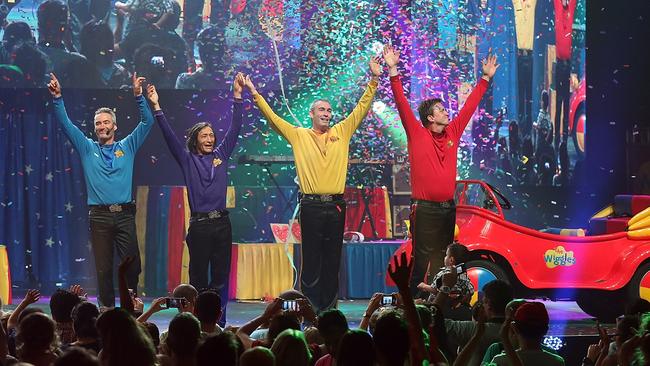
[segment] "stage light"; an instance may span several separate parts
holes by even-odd
[[[380,114],[384,112],[386,107],[385,103],[382,101],[375,101],[373,104],[372,108],[374,113]]]
[[[545,346],[556,351],[559,351],[565,344],[565,343],[561,338],[554,336],[545,336],[541,344]]]

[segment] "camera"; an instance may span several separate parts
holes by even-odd
[[[185,305],[187,300],[184,298],[179,298],[167,297],[165,300],[166,308],[181,308]]]
[[[283,300],[282,306],[282,310],[294,311],[298,311],[300,309],[296,300]]]
[[[394,295],[385,294],[382,296],[381,305],[384,306],[393,306],[396,304],[396,300]]]

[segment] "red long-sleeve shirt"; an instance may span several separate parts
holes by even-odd
[[[481,79],[468,98],[458,114],[445,129],[442,133],[435,133],[424,127],[415,116],[404,93],[399,75],[391,77],[391,86],[402,123],[405,129],[407,137],[412,191],[412,198],[439,202],[451,200],[454,196],[457,167],[457,150],[461,135],[489,85],[487,81]]]
[[[554,0],[556,40],[556,56],[558,60],[571,60],[572,34],[572,29],[576,4],[576,0],[568,0],[568,6],[565,8],[562,4],[562,0]]]

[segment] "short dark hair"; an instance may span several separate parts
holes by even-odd
[[[484,297],[490,302],[490,307],[498,314],[504,314],[506,306],[513,298],[513,290],[510,284],[502,280],[497,279],[492,281],[488,282],[483,288]]]
[[[96,305],[90,302],[84,301],[77,304],[71,311],[71,318],[73,322],[73,327],[76,335],[79,337],[98,338],[99,334],[96,325],[96,321],[99,316],[99,310]]]
[[[288,329],[300,330],[300,324],[296,316],[288,312],[281,312],[273,317],[270,322],[267,335],[267,340],[272,343],[279,334],[285,330]]]
[[[216,291],[212,290],[207,290],[200,292],[196,300],[195,313],[200,322],[214,324],[219,320],[218,318],[221,314],[221,304],[222,302],[220,296]]]
[[[166,342],[169,348],[172,352],[180,357],[183,357],[195,354],[200,339],[201,331],[199,321],[190,313],[184,312],[176,315],[171,321],[169,325],[168,336]]]
[[[218,364],[226,366],[236,366],[240,356],[243,351],[237,336],[230,332],[224,332],[220,334],[208,336],[198,348],[196,354],[196,366],[212,365],[215,364],[215,360],[219,360]]]
[[[52,318],[57,322],[72,322],[71,313],[74,307],[81,302],[81,299],[75,294],[69,291],[61,289],[57,289],[51,297],[49,305],[51,310]]]
[[[159,346],[160,342],[160,332],[158,327],[155,323],[149,322],[142,323],[142,324],[147,331],[152,340],[153,343],[156,348]]]
[[[463,245],[457,242],[455,242],[448,245],[447,248],[451,257],[455,260],[457,264],[465,262],[468,256],[469,250]]]
[[[402,364],[408,355],[409,349],[408,325],[400,315],[395,311],[389,311],[384,313],[378,318],[373,335],[377,351],[383,355],[389,364]]]
[[[327,347],[336,350],[337,344],[345,333],[350,329],[345,315],[339,309],[330,309],[322,312],[318,317],[317,328],[320,334],[323,338]]]
[[[433,106],[436,104],[444,102],[439,98],[430,98],[432,99],[427,99],[421,102],[418,107],[418,111],[420,116],[420,120],[423,126],[427,127],[430,123],[427,118],[429,115],[433,114]]]
[[[198,154],[197,146],[198,142],[198,135],[201,130],[206,127],[212,128],[212,125],[208,122],[199,122],[192,126],[191,128],[187,130],[187,136],[186,145],[190,153]]]
[[[98,358],[90,351],[84,348],[76,346],[74,346],[67,349],[61,357],[60,357],[54,362],[54,366],[91,366],[100,365]]]

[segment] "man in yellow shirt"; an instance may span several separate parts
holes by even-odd
[[[370,61],[371,80],[356,107],[343,121],[331,126],[332,108],[328,100],[316,99],[310,107],[311,128],[298,127],[286,121],[277,115],[257,91],[250,77],[246,77],[246,85],[250,90],[256,104],[273,129],[285,138],[292,145],[300,189],[300,221],[302,236],[302,259],[301,290],[311,302],[316,312],[337,306],[338,280],[345,218],[346,206],[343,196],[347,174],[349,145],[351,137],[368,112],[377,88],[378,79],[381,72],[380,60],[377,56]]]

